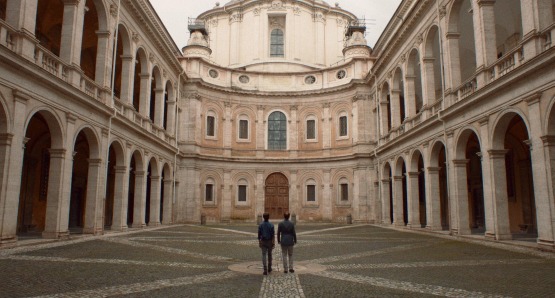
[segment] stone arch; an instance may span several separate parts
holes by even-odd
[[[424,155],[420,149],[414,149],[410,156],[409,167],[407,175],[408,175],[408,202],[409,206],[408,210],[409,214],[409,225],[412,227],[427,227],[427,215],[426,192],[425,164],[424,159]]]
[[[25,131],[27,131],[29,123],[34,116],[38,114],[42,116],[45,120],[51,135],[52,140],[51,143],[51,148],[58,149],[65,149],[65,132],[64,134],[65,129],[60,118],[57,113],[48,107],[39,107],[30,112],[26,122]]]
[[[143,153],[138,149],[132,149],[129,160],[129,177],[128,188],[127,223],[129,225],[140,228],[144,227],[144,211],[145,177],[145,163],[143,159]]]
[[[151,72],[151,77],[149,89],[150,89],[149,108],[149,118],[151,121],[161,127],[163,114],[162,112],[165,86],[162,85],[162,75],[160,69],[157,65],[154,65]]]
[[[160,219],[160,215],[163,208],[161,205],[162,201],[162,197],[161,174],[161,167],[159,166],[159,162],[157,158],[153,156],[149,158],[146,175],[146,188],[145,219],[145,223],[150,226],[157,226],[161,223]]]
[[[427,216],[428,220],[428,225],[434,230],[447,230],[450,228],[449,199],[447,160],[447,151],[443,140],[436,140],[431,147],[429,161],[429,165],[427,169],[429,179],[429,194],[427,194],[428,212]]]
[[[168,80],[167,80],[164,86],[163,107],[162,117],[161,121],[162,123],[162,127],[166,130],[168,130],[170,125],[173,125],[173,123],[169,123],[168,116],[170,112],[169,109],[169,103],[170,101],[174,101],[175,98],[172,81]]]
[[[408,224],[408,204],[407,181],[407,168],[404,156],[398,156],[395,162],[395,168],[393,180],[393,192],[394,200],[393,198],[394,218],[394,224],[400,226],[404,226]]]
[[[149,82],[150,78],[150,74],[148,71],[148,57],[146,52],[144,48],[140,47],[135,52],[134,74],[133,79],[134,80],[133,87],[133,95],[131,103],[137,112],[146,115],[147,105],[147,90],[149,90],[150,86]]]
[[[512,119],[516,116],[522,119],[526,128],[526,132],[528,136],[530,136],[529,123],[524,113],[520,109],[514,108],[508,108],[499,114],[494,121],[491,146],[495,150],[500,150],[504,149],[504,144],[505,134],[509,126]]]
[[[410,117],[410,113],[407,113],[407,109],[405,99],[405,82],[403,78],[403,72],[401,67],[396,68],[394,73],[392,82],[391,99],[393,107],[391,112],[393,113],[392,117],[395,123],[397,123],[392,126],[398,126],[402,124],[406,118]]]
[[[494,2],[495,30],[497,56],[495,57],[500,58],[518,46],[523,36],[522,21],[521,4],[519,0],[504,0]]]
[[[233,188],[233,193],[234,203],[238,205],[251,205],[255,200],[255,191],[256,179],[250,172],[246,171],[237,171],[232,177]],[[240,212],[237,212],[236,217],[242,218],[246,217],[250,218],[250,216],[246,216]]]
[[[383,209],[382,207],[383,216],[382,216],[384,224],[393,224],[395,218],[393,210],[394,210],[393,205],[393,173],[392,168],[390,162],[385,162],[382,169],[382,177],[381,184],[382,184],[381,191],[382,203]]]
[[[390,88],[388,82],[384,82],[381,89],[381,98],[380,111],[381,111],[380,115],[382,120],[381,123],[382,130],[382,134],[387,134],[391,131],[392,127],[392,110],[390,98]]]
[[[287,150],[289,147],[289,124],[288,126],[289,117],[288,113],[287,113],[281,109],[273,109],[267,113],[266,120],[265,128],[266,136],[265,141],[267,150]]]
[[[37,1],[37,10],[35,30],[35,36],[41,45],[55,55],[60,57],[62,38],[62,30],[63,22],[64,6],[61,1],[49,0],[45,0],[41,1]]]
[[[116,53],[116,62],[113,92],[116,97],[127,103],[131,101],[133,94],[131,90],[134,78],[132,75],[133,63],[132,40],[128,30],[125,24],[121,23],[118,26],[117,46]]]
[[[127,198],[124,190],[127,185],[128,184],[124,181],[128,170],[125,151],[125,146],[117,139],[113,138],[111,141],[109,146],[107,170],[106,175],[106,183],[104,211],[104,226],[108,227],[112,230],[123,231],[127,226],[124,217],[126,214]]]
[[[474,74],[477,66],[476,57],[476,51],[474,35],[474,27],[472,15],[467,13],[473,8],[470,1],[462,0],[453,1],[449,11],[447,20],[448,28],[446,35],[447,39],[447,46],[450,50],[451,85],[455,88],[459,86],[465,81],[469,80]]]

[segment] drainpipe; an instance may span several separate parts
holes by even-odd
[[[115,27],[114,42],[112,61],[111,84],[110,82],[111,102],[112,114],[110,115],[109,120],[107,142],[107,149],[105,163],[105,174],[106,179],[104,189],[102,204],[101,212],[102,222],[102,230],[103,230],[105,219],[105,208],[107,193],[109,169],[109,164],[110,142],[113,118],[117,117],[117,110],[115,107],[115,97],[114,93],[115,81],[116,57],[117,53],[118,39],[119,26],[120,14],[121,0],[118,0],[117,12],[116,17]]]
[[[180,150],[178,142],[179,136],[178,131],[179,125],[179,106],[178,106],[180,95],[181,77],[185,74],[185,70],[182,70],[178,77],[178,85],[176,98],[175,109],[175,115],[174,119],[175,123],[175,127],[174,131],[175,135],[175,146],[177,150],[174,156],[174,165],[173,178],[172,185],[173,183],[172,202],[172,224],[175,220],[173,217],[174,211],[173,207],[175,206],[176,202],[176,184],[177,162],[177,157],[180,153]]]
[[[449,234],[452,235],[451,205],[451,188],[449,184],[450,180],[449,168],[449,158],[447,146],[447,142],[446,125],[445,120],[441,117],[441,113],[445,111],[445,79],[443,43],[442,37],[442,33],[439,15],[440,15],[440,9],[439,0],[436,0],[436,8],[438,19],[439,49],[440,47],[440,59],[441,81],[441,89],[442,107],[440,111],[438,111],[438,120],[442,122],[444,139],[445,141],[445,151],[446,161],[445,165],[446,169],[447,187],[447,200],[448,210],[449,210],[447,215],[449,220]]]

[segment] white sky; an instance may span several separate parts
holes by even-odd
[[[189,37],[188,27],[188,17],[196,17],[203,12],[213,8],[216,2],[220,2],[221,7],[230,0],[150,0],[175,42],[180,49],[185,46]],[[369,45],[373,47],[382,32],[402,0],[328,0],[327,2],[333,6],[338,2],[340,7],[355,14],[359,18],[365,17],[372,20],[372,25],[367,27],[367,38]]]

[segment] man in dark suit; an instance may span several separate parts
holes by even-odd
[[[258,234],[259,246],[262,250],[263,275],[266,275],[272,271],[272,251],[275,246],[275,234],[274,225],[269,222],[269,213],[264,213],[263,215],[264,221],[259,225],[258,230]]]
[[[278,226],[278,233],[277,235],[278,243],[281,244],[284,272],[285,273],[289,272],[294,273],[293,264],[293,247],[297,242],[295,227],[293,223],[289,221],[290,216],[289,212],[284,212],[284,219]]]

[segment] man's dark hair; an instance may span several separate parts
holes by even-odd
[[[268,221],[270,216],[270,214],[266,212],[266,213],[263,214],[263,217],[265,221]]]
[[[289,212],[285,212],[284,215],[284,219],[289,219],[290,217],[290,213]]]

